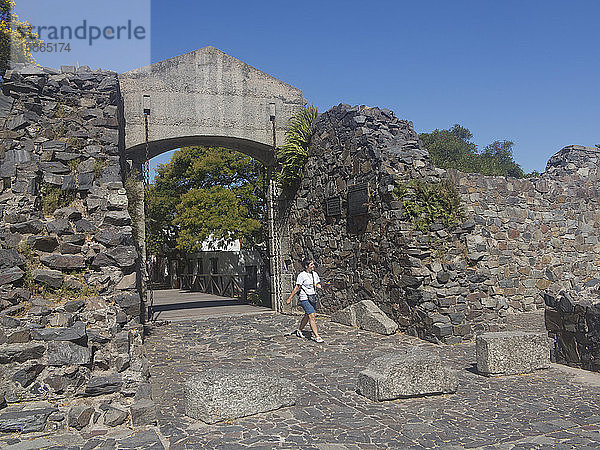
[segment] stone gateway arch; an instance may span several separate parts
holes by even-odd
[[[278,214],[277,188],[274,175],[275,147],[283,143],[287,122],[306,102],[300,90],[254,68],[213,47],[207,47],[118,75],[123,104],[124,136],[123,148],[131,166],[140,170],[144,161],[167,151],[185,146],[198,145],[222,146],[245,153],[264,164],[268,177],[267,218],[272,295],[272,308],[281,311],[281,286],[284,254],[289,253],[282,249],[281,237],[288,234],[285,219]],[[146,117],[148,122],[148,155],[146,155]],[[143,248],[143,226],[139,226],[140,244]]]

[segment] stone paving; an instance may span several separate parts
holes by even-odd
[[[475,349],[473,344],[465,344],[437,346],[402,334],[383,336],[340,325],[323,318],[318,321],[325,345],[284,335],[293,329],[298,318],[273,314],[261,314],[212,318],[198,321],[181,322],[152,327],[146,341],[151,365],[153,394],[158,407],[158,427],[138,430],[121,430],[119,435],[94,436],[90,434],[34,437],[14,436],[12,442],[0,439],[0,448],[67,448],[71,449],[154,448],[188,449],[203,448],[300,448],[325,450],[399,448],[472,448],[495,449],[566,448],[600,448],[600,375],[556,365],[547,371],[492,379],[475,373]],[[189,419],[183,415],[183,382],[202,369],[215,367],[263,368],[273,374],[288,378],[298,383],[297,405],[272,412],[211,425]],[[436,350],[460,375],[457,394],[374,403],[355,392],[357,375],[374,358],[408,346],[421,346]]]
[[[294,329],[296,317],[273,315],[235,317],[183,323],[154,328],[148,339],[153,377],[153,393],[159,406],[159,429],[172,449],[195,448],[299,448],[329,449],[368,448],[595,448],[600,447],[600,376],[587,374],[592,382],[577,382],[573,370],[564,370],[559,366],[533,374],[494,378],[486,378],[475,373],[475,350],[472,344],[438,346],[401,334],[382,336],[333,323],[325,319],[318,321],[327,344],[319,344],[283,334]],[[265,368],[270,372],[296,381],[299,393],[296,406],[269,413],[210,426],[187,419],[183,414],[183,381],[199,370],[214,367],[234,367]],[[460,384],[456,394],[443,396],[374,403],[355,393],[357,375],[371,359],[408,345],[436,348],[452,368],[458,369]]]

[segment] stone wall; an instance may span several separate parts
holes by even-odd
[[[312,143],[306,176],[297,192],[290,214],[291,255],[297,262],[305,255],[313,255],[319,264],[318,272],[333,285],[322,297],[324,312],[332,312],[366,298],[372,299],[407,332],[433,340],[452,343],[472,338],[475,332],[501,329],[509,312],[529,311],[543,306],[542,293],[555,291],[597,274],[598,260],[597,166],[598,150],[580,147],[567,147],[552,158],[545,173],[534,179],[516,179],[446,171],[432,167],[427,151],[422,148],[410,122],[399,120],[388,110],[340,105],[320,116]],[[419,232],[406,220],[401,202],[393,194],[394,185],[419,178],[431,184],[446,178],[453,182],[461,197],[465,218],[460,226],[449,230],[435,223],[429,232]],[[369,188],[368,214],[348,215],[348,187],[365,182]],[[326,215],[327,199],[342,198],[341,215]]]
[[[558,294],[544,294],[545,303],[547,307],[545,311],[545,323],[550,337],[554,340],[553,350],[551,356],[553,361],[559,363],[594,371],[600,372],[600,292],[598,288],[600,280],[595,279],[587,282],[585,286],[567,291],[562,291]]]
[[[140,411],[150,412],[147,366],[142,346],[141,301],[139,293],[139,260],[130,224],[122,154],[122,110],[117,74],[67,66],[60,71],[31,66],[6,72],[0,97],[1,144],[0,155],[0,402],[9,407],[0,412],[0,431],[46,430],[117,425],[139,421]]]

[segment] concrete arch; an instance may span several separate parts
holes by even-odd
[[[245,153],[265,165],[268,183],[267,198],[267,220],[271,283],[272,307],[277,310],[283,310],[282,284],[291,280],[285,261],[290,259],[286,237],[288,233],[287,217],[274,176],[275,148],[284,142],[285,131],[290,118],[306,103],[300,90],[250,66],[213,47],[206,47],[201,49],[119,75],[119,85],[123,108],[124,132],[122,143],[126,158],[141,172],[141,167],[147,156],[151,158],[172,149],[195,145],[221,146]],[[144,223],[138,225],[139,247],[145,248]],[[148,155],[146,155],[146,131],[148,135]],[[138,216],[145,217],[142,209]]]
[[[149,140],[152,144],[151,153],[155,157],[166,147],[176,148],[189,142],[223,145],[238,149],[269,165],[274,162],[273,145],[283,143],[287,123],[294,113],[306,104],[301,91],[213,47],[206,47],[201,49],[119,75],[120,90],[123,100],[125,127],[124,147],[129,159],[138,159],[145,142],[144,112],[148,113]]]
[[[238,151],[247,155],[259,161],[266,166],[271,166],[275,161],[273,147],[257,142],[245,139],[226,136],[182,136],[149,142],[148,149],[149,147],[148,158],[150,159],[163,153],[174,149],[191,146],[207,146],[222,147]],[[136,161],[145,159],[145,143],[141,143],[133,147],[128,150],[128,157]]]

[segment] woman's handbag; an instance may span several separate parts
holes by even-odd
[[[315,292],[315,294],[307,294],[309,303],[316,309],[314,310],[318,309],[318,296]]]

